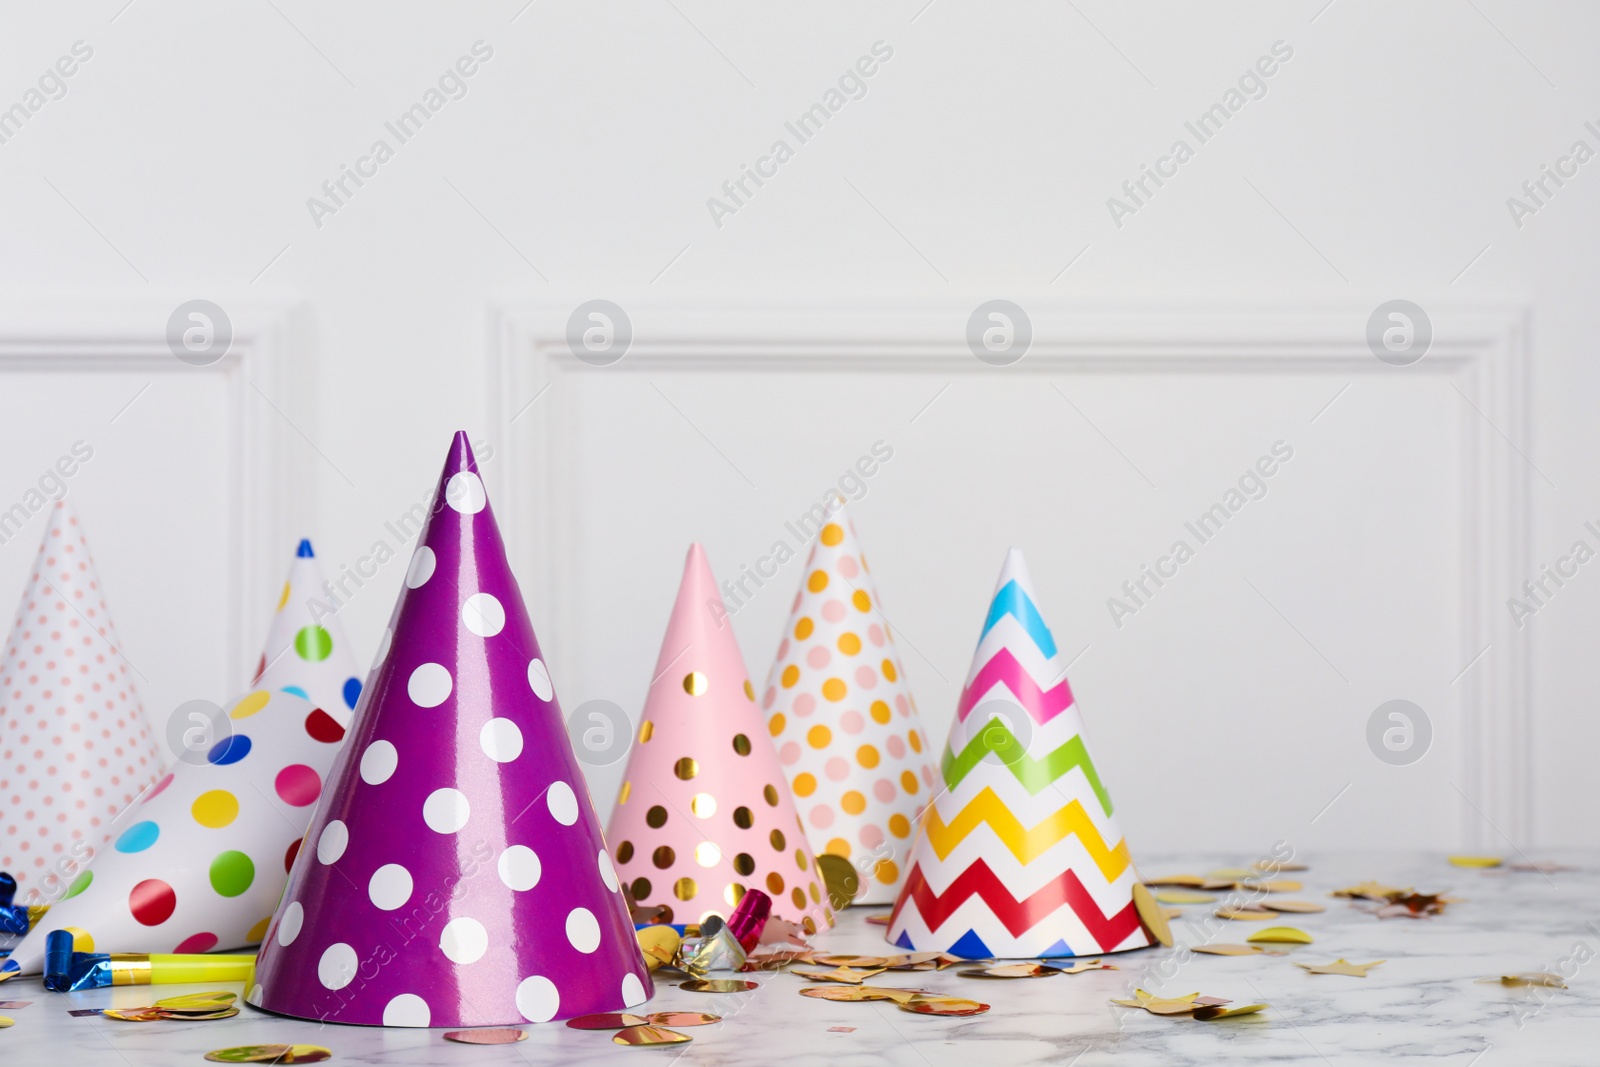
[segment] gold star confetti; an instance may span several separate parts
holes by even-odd
[[[1332,963],[1315,965],[1297,962],[1297,965],[1311,974],[1332,974],[1359,977],[1366,977],[1369,970],[1385,962],[1381,960],[1363,964],[1355,964],[1341,958]]]

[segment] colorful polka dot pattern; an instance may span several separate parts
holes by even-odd
[[[248,1002],[280,1014],[350,1024],[426,1027],[506,1026],[630,1008],[648,999],[652,986],[540,651],[465,435],[457,435],[435,498],[440,501],[420,539],[362,708],[304,840],[260,955]],[[292,776],[275,784],[288,803],[301,795]]]
[[[132,674],[106,606],[86,540],[72,508],[62,501],[43,515],[47,524],[0,665],[0,869],[16,877],[18,903],[59,897],[85,863],[111,839],[111,823],[161,771],[162,758],[139,701]]]
[[[349,724],[362,688],[355,658],[332,606],[340,601],[336,590],[330,595],[310,541],[301,540],[277,605],[253,684],[254,688],[270,691],[284,690],[312,701],[317,713],[305,726],[318,740],[338,740]]]
[[[307,701],[286,692],[255,691],[230,705],[228,721],[235,733],[209,748],[205,762],[179,762],[113,823],[113,847],[102,851],[51,911],[51,921],[28,934],[14,956],[29,969],[42,960],[47,930],[71,926],[84,930],[94,941],[119,951],[160,953],[206,951],[195,946],[234,948],[257,943],[288,877],[282,857],[300,838],[340,746],[339,741],[319,740],[307,734],[303,723],[314,709]]]
[[[861,873],[859,903],[892,903],[905,873],[916,817],[937,791],[932,753],[898,660],[887,619],[877,610],[877,598],[851,523],[841,509],[834,512],[814,543],[762,700],[770,734],[791,784],[812,848],[851,859]]]
[[[810,933],[830,926],[833,918],[821,876],[798,820],[788,785],[762,721],[732,628],[705,606],[717,602],[717,585],[699,544],[690,550],[617,805],[607,830],[620,875],[639,904],[666,907],[673,922],[697,922],[710,913],[726,916],[750,887],[771,894],[773,914],[797,923]]]

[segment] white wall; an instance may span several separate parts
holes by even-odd
[[[433,480],[449,431],[461,426],[521,457],[490,384],[491,306],[560,312],[595,296],[645,309],[932,302],[954,315],[996,296],[1039,310],[1369,307],[1400,297],[1433,309],[1524,308],[1532,330],[1527,454],[1532,568],[1561,556],[1600,512],[1593,359],[1597,164],[1586,166],[1519,228],[1505,201],[1580,138],[1600,150],[1590,49],[1600,12],[1580,3],[1045,4],[666,4],[196,5],[110,0],[91,9],[5,4],[0,107],[9,106],[80,39],[94,54],[0,151],[0,278],[11,321],[50,297],[64,331],[87,309],[117,303],[157,339],[173,306],[199,296],[237,310],[294,309],[282,371],[251,415],[277,427],[295,484],[274,501],[284,540],[305,529],[330,561],[354,560]],[[1267,445],[1254,430],[1304,424],[1339,383],[1291,378],[1245,393],[1184,383],[1091,389],[1079,403],[1159,488],[1153,492],[1069,410],[993,376],[966,380],[897,440],[897,465],[854,511],[888,605],[906,604],[927,663],[902,649],[933,734],[943,733],[1002,545],[1023,543],[1064,646],[1095,645],[1073,676],[1136,846],[1198,844],[1251,854],[1279,836],[1316,844],[1510,847],[1467,804],[1450,664],[1458,669],[1459,527],[1449,527],[1461,440],[1480,416],[1440,381],[1411,393],[1354,388],[1314,427],[1326,440],[1249,541],[1203,561],[1193,584],[1154,604],[1144,632],[1110,625],[1105,578],[1125,576]],[[687,538],[706,540],[716,562],[745,559],[765,531],[807,504],[881,426],[903,426],[933,392],[921,382],[870,382],[819,419],[832,441],[809,441],[806,410],[832,398],[716,374],[659,384],[758,484],[754,492],[635,375],[610,396],[556,386],[518,421],[519,428],[603,406],[584,428],[573,569],[600,607],[551,633],[555,591],[536,581],[532,606],[568,704],[599,696],[637,707]],[[175,513],[200,542],[225,526],[174,477],[224,415],[200,385],[161,375],[74,484],[124,640],[147,652],[151,714],[240,682],[252,641],[218,601],[219,553],[140,550]],[[1517,845],[1600,842],[1591,783],[1600,581],[1587,566],[1519,631],[1504,614],[1511,587],[1478,591],[1497,616],[1496,642],[1518,642],[1530,657],[1532,703],[1491,709],[1530,747]],[[11,500],[124,389],[99,372],[68,384],[6,375],[0,499]],[[894,51],[855,99],[720,228],[705,203],[881,39]],[[1145,206],[1116,226],[1105,202],[1176,139],[1280,39],[1294,56]],[[493,58],[335,214],[314,222],[306,201],[368,147],[480,39]],[[992,433],[1014,410],[1060,445],[1037,459],[1057,503],[1011,514],[969,487],[1016,456]],[[1366,715],[1391,695],[1438,707],[1436,750],[1408,769],[1378,764],[1360,738]],[[1281,609],[1354,681],[1331,687],[1321,662],[1237,590],[1265,569]],[[753,677],[762,679],[788,593],[774,594],[737,619]],[[375,646],[398,573],[354,599],[343,621],[364,654]],[[615,486],[645,483],[654,463],[678,481],[681,512],[630,511]],[[0,600],[14,596],[33,546],[25,536],[0,550]],[[1191,673],[1206,673],[1206,718],[1188,713]],[[186,635],[192,655],[157,652],[166,635]],[[928,577],[947,568],[949,597],[932,597]],[[1347,781],[1352,789],[1313,825],[1308,820]]]

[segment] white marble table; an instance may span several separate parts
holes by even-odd
[[[326,1026],[271,1017],[247,1008],[234,1020],[137,1024],[67,1015],[74,1008],[140,1004],[200,987],[127,988],[68,995],[46,994],[36,978],[0,984],[0,1000],[32,1000],[27,1008],[0,1010],[17,1024],[0,1032],[0,1065],[199,1064],[208,1049],[252,1043],[315,1043],[330,1047],[337,1063],[520,1065],[660,1062],[754,1067],[769,1064],[1027,1067],[1033,1065],[1303,1064],[1313,1067],[1409,1062],[1478,1067],[1600,1065],[1600,860],[1596,854],[1539,854],[1579,868],[1547,874],[1456,870],[1443,857],[1349,854],[1303,857],[1310,871],[1285,875],[1306,882],[1298,897],[1327,903],[1323,914],[1284,917],[1317,939],[1286,957],[1176,956],[1164,949],[1110,956],[1120,969],[1033,980],[981,982],[948,972],[884,974],[876,982],[951,992],[993,1004],[991,1013],[967,1019],[922,1018],[881,1003],[835,1003],[798,996],[803,980],[783,973],[756,974],[760,989],[737,995],[695,994],[663,983],[646,1010],[687,1009],[721,1013],[723,1023],[692,1029],[691,1045],[648,1051],[614,1046],[607,1032],[578,1032],[556,1023],[529,1027],[530,1039],[516,1045],[491,1047],[448,1044],[437,1031]],[[1437,918],[1380,920],[1328,895],[1329,890],[1369,879],[1430,891],[1448,889],[1465,900]],[[1195,992],[1272,1005],[1264,1015],[1206,1023],[1116,1008],[1108,1002],[1137,985],[1172,996]],[[863,922],[872,909],[855,908],[817,944],[842,952],[882,952],[881,928]],[[1566,959],[1569,990],[1512,989],[1473,980],[1508,972],[1558,969]],[[1146,876],[1248,863],[1250,857],[1140,858]],[[1326,962],[1342,956],[1352,961],[1389,960],[1365,978],[1307,975],[1293,961]],[[1226,923],[1214,940],[1242,941],[1257,923]],[[1173,925],[1181,945],[1204,941],[1199,928],[1182,919]],[[1211,910],[1197,905],[1184,910],[1195,918]]]

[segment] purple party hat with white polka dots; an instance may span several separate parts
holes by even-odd
[[[388,630],[262,948],[247,1003],[283,1015],[351,1024],[434,1027],[504,1026],[622,1010],[648,1000],[653,988],[539,648],[466,436],[456,434]]]

